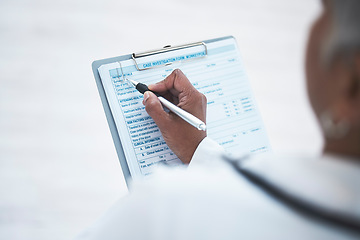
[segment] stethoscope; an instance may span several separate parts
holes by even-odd
[[[242,168],[242,163],[247,159],[245,158],[240,160],[227,157],[224,157],[225,161],[229,163],[235,170],[249,181],[260,188],[273,198],[283,203],[287,206],[301,214],[305,215],[308,217],[330,224],[338,226],[357,233],[360,233],[360,220],[355,218],[354,217],[344,213],[335,212],[328,209],[321,208],[321,207],[315,204],[296,197],[286,192],[277,186],[267,181],[263,178],[243,167]]]

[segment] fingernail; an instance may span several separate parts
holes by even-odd
[[[150,94],[147,90],[144,94],[143,104],[145,104],[147,100],[150,96]]]

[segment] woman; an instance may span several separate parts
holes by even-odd
[[[224,156],[222,148],[206,136],[204,132],[195,129],[171,113],[165,112],[156,96],[150,92],[145,93],[143,102],[147,111],[159,127],[168,145],[183,162],[190,165],[187,170],[161,169],[152,180],[134,184],[130,196],[123,199],[96,224],[81,235],[80,239],[266,239],[360,239],[360,51],[360,0],[329,0],[323,2],[324,10],[313,26],[308,43],[306,65],[307,84],[310,101],[322,128],[325,140],[324,155],[318,159],[293,157],[290,162],[289,158],[273,157],[266,159],[262,156],[239,159],[229,159]],[[206,115],[206,98],[194,88],[180,70],[176,70],[163,81],[148,87],[153,91],[171,95],[179,99],[179,106],[203,120]]]

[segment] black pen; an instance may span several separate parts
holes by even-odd
[[[196,117],[182,109],[178,107],[161,96],[159,94],[152,91],[148,89],[147,85],[135,81],[130,79],[125,79],[129,82],[141,93],[143,94],[147,91],[150,91],[154,93],[158,98],[161,103],[167,108],[175,114],[193,126],[200,130],[206,131],[206,127],[205,123]]]

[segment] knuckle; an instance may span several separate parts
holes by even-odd
[[[179,69],[178,68],[174,70],[173,73],[178,76],[179,75],[184,73]]]
[[[202,103],[206,104],[207,102],[207,97],[205,95],[201,93],[201,97]]]
[[[207,101],[207,100],[206,96],[202,93],[195,89],[194,90],[192,95],[194,99],[195,101],[196,99],[196,102],[202,103],[206,103]]]
[[[173,79],[175,79],[177,75],[177,70],[179,69],[176,69],[172,71],[171,74],[166,77],[165,80],[168,79],[168,80]]]
[[[180,69],[176,69],[173,71],[174,75],[174,79],[177,80],[185,80],[183,79],[187,77],[185,75]]]

